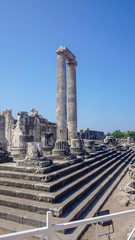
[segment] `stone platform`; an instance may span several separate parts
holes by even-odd
[[[14,163],[10,163],[0,164],[0,219],[6,223],[6,221],[19,225],[21,230],[21,226],[26,225],[30,227],[40,227],[46,225],[46,219],[45,215],[47,211],[52,211],[53,217],[53,224],[61,223],[79,219],[85,217],[88,213],[92,214],[104,203],[106,192],[110,193],[109,188],[117,179],[127,166],[134,156],[134,151],[130,150],[126,151],[116,151],[114,147],[110,150],[101,151],[95,154],[91,154],[90,158],[79,162],[75,162],[71,165],[69,161],[58,160],[53,162],[51,166],[45,168],[38,172],[35,171],[34,167],[28,167],[18,166]],[[76,240],[83,230],[83,228],[79,228],[71,232],[72,231],[67,231],[65,235],[61,233],[58,234],[60,238],[66,240],[70,238]]]

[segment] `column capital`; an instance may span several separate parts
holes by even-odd
[[[67,64],[69,65],[73,65],[77,66],[77,61],[74,59],[67,59]]]
[[[64,54],[67,60],[68,59],[74,60],[76,58],[74,54],[66,47],[62,46],[60,46],[58,50],[56,52],[57,55],[62,54]]]

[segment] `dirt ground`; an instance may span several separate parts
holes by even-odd
[[[0,235],[11,233],[12,232],[1,228],[0,229]],[[31,237],[27,238],[23,238],[23,240],[39,240],[39,238],[34,237]]]
[[[135,209],[135,201],[132,201],[126,206],[127,201],[125,195],[125,187],[131,180],[129,177],[128,172],[119,184],[105,205],[102,210],[109,209],[111,214],[112,213],[113,213],[125,211],[132,209]],[[132,216],[128,216],[116,219],[113,220],[114,226],[114,233],[110,235],[110,239],[113,240],[127,240],[128,235],[132,230],[135,226],[135,215],[130,215]],[[104,236],[99,238],[97,235],[96,230],[96,226],[93,224],[85,233],[82,237],[81,240],[106,240],[108,236]],[[9,233],[9,231],[5,230],[0,228],[0,235]],[[24,240],[34,240],[38,239],[34,237],[31,237],[27,238],[22,239]],[[103,229],[105,231],[106,229],[100,226],[99,231],[101,234]]]
[[[104,206],[102,210],[110,209],[110,213],[113,213],[125,211],[133,209],[135,209],[135,201],[130,201],[130,202],[127,207],[126,205],[127,201],[125,195],[125,187],[131,180],[128,174],[129,173],[127,173],[115,190]],[[110,239],[113,240],[127,240],[129,234],[135,226],[135,215],[130,215],[132,216],[126,216],[121,218],[113,219],[114,229],[114,233],[110,235]],[[95,240],[99,239],[102,240],[106,240],[107,238],[107,236],[98,237],[97,234],[96,230],[96,226],[93,224],[85,233],[82,237],[81,240]],[[107,229],[107,228],[99,226],[99,228],[98,228],[100,235],[104,230],[104,234]]]

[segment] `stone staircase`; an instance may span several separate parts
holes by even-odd
[[[52,211],[53,215],[53,224],[72,221],[83,218],[87,216],[93,216],[96,211],[100,209],[111,192],[112,190],[120,180],[127,168],[128,163],[134,158],[135,154],[133,150],[121,151],[112,148],[112,149],[101,151],[91,155],[91,157],[82,161],[80,160],[76,162],[72,161],[58,162],[57,161],[51,166],[41,169],[36,172],[34,168],[17,166],[15,163],[8,163],[0,164],[0,216],[1,226],[12,231],[18,231],[28,229],[35,227],[41,227],[46,225],[45,221],[46,217],[45,215],[47,211]],[[79,228],[66,231],[66,234],[58,233],[59,237],[62,239],[79,239],[80,234],[84,231],[84,228]],[[58,239],[54,237],[53,239]]]

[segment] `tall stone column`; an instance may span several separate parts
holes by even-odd
[[[68,141],[70,145],[71,143],[71,139],[77,139],[77,105],[76,88],[76,70],[77,62],[74,60],[67,60],[68,68]]]
[[[57,139],[58,141],[67,140],[67,108],[66,91],[66,58],[64,53],[60,51],[55,52],[57,53]]]
[[[57,55],[57,133],[55,147],[53,151],[53,154],[64,154],[66,151],[68,143],[67,142],[67,108],[66,89],[66,55],[64,51],[66,49],[63,47],[61,47],[56,51]]]

